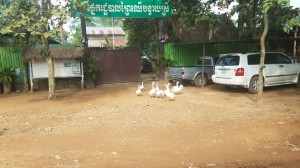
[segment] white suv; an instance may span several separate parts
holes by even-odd
[[[227,85],[234,86],[241,86],[248,89],[249,93],[257,93],[258,89],[258,77],[260,58],[260,53],[233,53],[229,54],[222,54],[216,64],[214,69],[214,73],[212,76],[212,80],[214,83]],[[286,55],[282,53],[276,52],[267,52],[265,58],[265,63],[263,71],[264,84],[263,82],[264,87],[279,85],[290,84],[295,84],[300,88],[300,64],[295,61]]]

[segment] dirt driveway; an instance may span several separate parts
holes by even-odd
[[[265,89],[263,104],[258,108],[255,102],[255,95],[249,94],[243,89],[230,89],[215,85],[211,85],[202,89],[187,85],[184,87],[183,94],[177,96],[175,101],[171,102],[163,98],[150,98],[147,94],[147,90],[141,98],[135,95],[137,83],[102,85],[94,89],[78,90],[57,90],[57,99],[53,101],[47,101],[47,92],[43,92],[9,95],[0,95],[0,168],[7,168],[138,168],[187,168],[210,167],[234,167],[251,168],[282,167],[295,168],[300,166],[300,90],[293,86],[276,87]],[[145,83],[146,89],[150,90],[151,81]]]

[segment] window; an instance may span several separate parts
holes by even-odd
[[[292,60],[286,56],[282,54],[278,53],[267,53],[266,56],[265,60],[265,64],[292,64]]]
[[[248,55],[247,60],[248,58],[248,65],[259,65],[260,63],[260,54],[255,54],[251,55]]]
[[[273,54],[267,53],[265,56],[265,64],[274,64],[275,62],[275,57],[274,59]]]
[[[276,59],[278,60],[276,60],[278,64],[292,64],[292,63],[291,59],[287,57],[284,55],[278,53],[277,55],[276,53]]]
[[[216,65],[221,66],[235,66],[239,65],[240,57],[238,56],[233,56],[229,55],[227,56],[221,57],[218,61]]]
[[[211,59],[204,59],[204,64],[205,66],[210,65],[211,65]],[[202,58],[198,58],[197,63],[197,65],[202,65]]]

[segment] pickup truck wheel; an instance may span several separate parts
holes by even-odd
[[[253,76],[255,77],[252,77],[250,81],[248,90],[250,93],[257,94],[258,92],[259,80],[258,76]]]
[[[208,81],[208,79],[207,75],[204,75],[204,77],[202,80],[202,75],[201,74],[197,76],[196,77],[194,81],[195,86],[197,87],[206,86]]]

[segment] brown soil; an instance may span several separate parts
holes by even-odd
[[[227,167],[258,168],[273,167],[277,168],[286,167],[299,167],[300,163],[300,90],[293,85],[289,86],[266,88],[263,97],[262,103],[258,106],[255,101],[256,95],[250,94],[244,89],[234,88],[228,88],[216,85],[210,85],[204,88],[198,88],[185,84],[182,94],[177,96],[175,101],[169,101],[165,98],[151,98],[147,95],[152,81],[144,82],[147,90],[140,98],[134,94],[138,83],[106,85],[99,85],[96,89],[74,90],[57,90],[57,99],[51,101],[47,100],[47,91],[41,91],[33,93],[21,93],[10,95],[0,95],[0,167],[7,168],[103,168],[129,168],[133,167],[148,168],[170,168]]]

